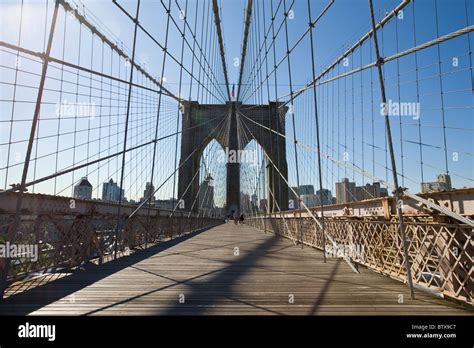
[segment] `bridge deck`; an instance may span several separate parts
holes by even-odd
[[[9,297],[0,309],[5,314],[78,315],[143,315],[208,314],[301,314],[335,315],[344,314],[470,314],[462,307],[417,291],[417,299],[413,302],[405,285],[361,267],[361,274],[355,274],[343,260],[331,259],[324,265],[321,252],[307,247],[296,247],[288,240],[244,226],[235,226],[232,222],[197,234],[192,234],[99,266],[92,265],[71,275]],[[398,304],[399,293],[404,295],[404,304]],[[179,302],[180,294],[184,294],[184,303]],[[289,303],[290,294],[294,295],[294,303]],[[234,256],[236,246],[240,254]]]

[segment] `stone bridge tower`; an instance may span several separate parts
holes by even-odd
[[[287,180],[286,139],[266,129],[240,115],[241,112],[250,119],[278,133],[285,134],[285,117],[288,107],[279,107],[280,103],[272,102],[268,105],[244,105],[238,102],[229,102],[225,104],[209,104],[203,105],[196,102],[182,102],[183,106],[182,135],[180,164],[185,162],[179,170],[178,197],[184,200],[185,210],[198,211],[198,203],[193,204],[196,200],[199,188],[199,171],[201,156],[208,143],[214,139],[222,146],[223,150],[236,151],[244,149],[250,140],[255,139],[281,173],[281,176],[271,163],[267,161],[268,194],[269,212],[278,211],[275,200],[281,210],[288,210],[288,186],[282,176]],[[227,174],[226,213],[240,212],[240,163],[233,163],[227,162]],[[249,138],[245,139],[239,138],[238,123],[245,123],[244,129]],[[242,122],[238,122],[239,116]]]

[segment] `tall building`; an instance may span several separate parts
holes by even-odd
[[[324,189],[320,190],[317,190],[315,194],[314,193],[302,194],[300,196],[302,201],[308,208],[312,207],[316,207],[321,205],[321,199],[320,195],[322,191],[322,204],[324,205],[328,205],[333,204],[332,201],[332,194],[330,190],[322,188]]]
[[[110,179],[109,181],[104,183],[103,185],[102,194],[102,200],[106,201],[115,202],[119,202],[122,196],[122,200],[124,196],[124,189],[120,190],[119,186],[112,180],[114,179]]]
[[[212,182],[213,178],[209,174],[202,183],[201,183],[199,191],[199,208],[209,209],[214,208],[214,187],[212,186]]]
[[[307,208],[316,207],[318,204],[319,206],[319,197],[314,194],[303,194],[301,195],[300,196],[301,200]]]
[[[388,196],[388,192],[386,188],[382,188],[379,182],[374,182],[373,184],[367,183],[366,185],[362,186],[357,186],[356,189],[356,200],[358,201]]]
[[[299,202],[297,194],[298,195],[303,196],[303,195],[308,196],[304,199],[308,199],[308,203],[313,204],[313,198],[308,198],[312,195],[314,195],[314,186],[312,185],[300,185],[298,189],[298,187],[291,187],[293,188],[288,191],[289,196],[289,200],[293,200],[293,209],[299,209]],[[300,197],[304,202],[307,206],[309,206],[303,199],[303,197]]]
[[[317,200],[317,205],[321,205],[320,200],[321,191],[322,191],[322,204],[325,205],[331,205],[333,200],[332,193],[329,189],[325,189],[323,188],[322,190],[317,190],[315,196],[316,194]]]
[[[252,207],[250,197],[248,194],[240,192],[240,201],[241,211],[247,213],[251,213],[252,211]]]
[[[422,193],[437,192],[451,190],[452,188],[450,175],[448,174],[440,174],[438,175],[437,176],[437,180],[434,182],[430,182],[422,183],[421,185]]]
[[[336,184],[336,200],[337,204],[342,204],[352,202],[356,200],[356,186],[355,182],[350,182],[348,178],[343,178],[341,182],[337,183]]]
[[[381,187],[380,182],[368,183],[362,186],[356,186],[355,182],[350,182],[348,178],[343,178],[341,182],[336,184],[336,204],[343,204],[352,202],[356,201],[360,201],[382,197],[388,197],[388,189]]]
[[[452,188],[450,175],[448,174],[440,174],[438,175],[437,176],[437,182],[445,184],[446,190],[451,190]]]
[[[297,192],[301,195],[309,195],[314,194],[314,186],[312,185],[301,185],[300,184],[299,189]]]
[[[251,198],[251,202],[254,210],[258,210],[258,198],[256,194],[252,194]]]
[[[259,204],[259,210],[265,212],[266,212],[268,208],[268,204],[267,199],[260,199]]]
[[[155,201],[155,197],[153,194],[155,191],[155,187],[151,184],[153,183],[147,182],[146,185],[144,192],[144,193],[142,201],[144,200],[150,196],[152,196],[151,199],[152,203],[153,202]]]
[[[92,197],[92,186],[88,180],[87,181],[87,177],[82,177],[79,183],[78,184],[74,186],[74,196],[75,198],[84,199],[89,199],[89,201]]]

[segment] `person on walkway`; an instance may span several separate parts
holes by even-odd
[[[239,216],[236,211],[233,216],[234,221],[235,225],[238,225],[239,220]]]
[[[242,213],[239,218],[240,225],[241,224],[245,223],[244,222],[244,216]]]

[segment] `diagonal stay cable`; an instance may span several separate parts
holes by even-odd
[[[289,189],[292,191],[295,196],[297,196],[296,192],[291,186],[288,181],[280,171],[271,158],[268,155],[267,158],[283,180],[284,180]],[[318,218],[315,217],[313,213],[304,202],[305,201],[300,201],[301,204],[322,231],[323,227]],[[347,253],[342,252],[342,256],[351,269],[356,273],[360,273],[359,272],[354,265],[352,261],[346,254]],[[326,235],[326,237],[332,244],[334,249],[340,250],[340,247],[334,240],[330,235]],[[244,122],[245,125],[249,131],[253,138],[253,134],[248,127]],[[326,247],[327,246],[323,245],[323,252],[326,252]],[[247,119],[250,119],[241,113],[239,113]]]
[[[50,175],[25,183],[25,188],[48,180],[86,167],[106,160],[111,158],[116,157],[124,153],[130,152],[166,139],[177,135],[194,128],[200,127],[222,116],[223,115],[219,115],[205,122],[185,129],[177,132],[172,133],[156,139],[151,140],[148,142],[128,148],[124,151],[124,150],[105,156],[89,162],[66,169],[60,171]],[[13,188],[2,191],[0,191],[0,195],[5,193],[18,191],[18,184],[12,184]]]
[[[182,162],[165,180],[165,181],[158,186],[153,192],[149,193],[147,197],[144,197],[143,201],[140,204],[128,217],[129,218],[130,218],[137,213],[136,212],[142,208],[144,204],[148,202],[159,189],[164,186],[165,183],[172,178],[175,173],[176,172],[199,150],[200,146],[206,142],[212,135],[213,131],[217,129],[219,127],[226,124],[222,122],[228,118],[224,117],[211,131],[203,140]]]
[[[213,0],[213,7],[215,23],[217,31],[220,50],[221,59],[224,72],[224,76],[226,85],[226,89],[229,102],[231,99],[229,85],[227,69],[226,61],[225,58],[224,45],[222,37],[222,29],[220,24],[221,22],[219,14],[219,7],[217,1],[218,0]]]
[[[322,156],[328,159],[337,164],[354,171],[375,181],[379,182],[385,186],[395,190],[395,186],[387,181],[369,173],[361,168],[353,164],[349,164],[345,162],[332,157],[323,151],[316,149],[311,146],[298,142],[298,146],[304,147],[311,151],[320,152]],[[410,192],[406,189],[403,194],[425,205],[457,220],[470,226],[474,227],[474,222],[470,219],[463,216],[459,215],[448,209],[444,207],[438,205],[430,201]],[[245,118],[261,127],[282,137],[290,140],[292,139],[287,137],[287,136],[265,126],[253,120],[242,114]]]
[[[288,223],[279,205],[275,195],[273,191],[269,186],[268,188],[269,192],[273,200],[273,202],[276,206],[281,218],[282,218],[285,225],[286,229],[289,233],[289,238],[294,244],[296,247],[296,243],[297,239],[294,235],[288,224]],[[242,127],[242,120],[238,114],[239,117],[237,118],[238,122],[238,126],[239,130],[243,136],[247,138],[247,141],[249,138],[247,134],[250,133],[252,139],[253,138],[255,137],[251,133],[247,126],[246,128]],[[269,156],[265,153],[264,152],[265,158],[269,159],[268,158]]]
[[[191,186],[197,175],[201,171],[197,170],[186,187],[186,188],[179,198],[178,197],[178,201],[169,217],[172,217],[178,207],[179,207],[180,201],[185,195]],[[225,132],[226,127],[224,125],[220,130],[218,135],[215,137],[217,138],[224,132]],[[192,207],[194,206],[194,204],[193,202],[193,206],[190,208],[190,212],[192,211]],[[226,123],[230,121],[229,120],[227,117],[226,122]]]
[[[240,64],[240,70],[238,83],[237,96],[237,100],[239,100],[244,68],[246,59],[247,45],[248,38],[251,20],[252,14],[252,10],[253,2],[252,0],[248,0],[247,3],[246,13],[245,26],[243,38],[242,50]]]

